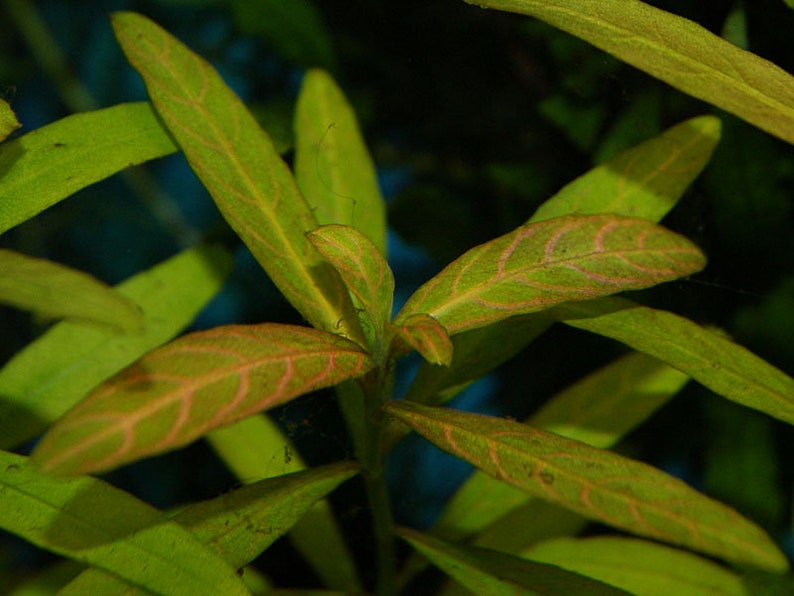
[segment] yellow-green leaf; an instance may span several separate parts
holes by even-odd
[[[4,140],[15,130],[21,126],[9,104],[4,100],[0,98],[0,141]]]
[[[206,61],[154,23],[136,13],[115,13],[112,18],[115,34],[128,59],[143,78],[156,110],[184,153],[190,165],[210,193],[223,215],[246,244],[280,290],[298,311],[314,326],[360,340],[360,332],[347,294],[336,272],[322,260],[305,237],[305,233],[317,227],[316,221],[299,191],[289,170],[274,148],[273,143],[240,100]]]
[[[305,393],[362,375],[372,366],[368,357],[355,343],[320,330],[276,324],[226,326],[187,335],[146,355],[134,365],[108,381],[75,407],[46,434],[33,453],[44,469],[62,473],[82,473],[102,471],[150,455],[186,445],[210,430],[273,407]]]
[[[583,539],[563,538],[547,541],[521,553],[522,557],[582,574],[623,589],[630,593],[645,596],[667,596],[674,595],[701,596],[715,595],[730,596],[750,596],[743,586],[741,579],[737,574],[712,562],[689,553],[646,541],[619,537],[595,537]]]
[[[132,585],[156,594],[244,594],[248,593],[234,569],[207,546],[178,524],[170,521],[159,511],[128,494],[91,477],[59,478],[45,474],[25,457],[0,451],[0,528],[17,535],[42,548],[101,569],[123,578]]]
[[[69,116],[6,143],[0,155],[0,227],[2,233],[37,214],[77,191],[131,166],[176,152],[177,148],[148,103],[132,103],[119,105],[96,111]]]
[[[794,425],[794,379],[744,348],[716,332],[706,329],[687,319],[669,312],[645,307],[621,298],[612,298],[561,307],[554,313],[568,325],[615,339],[635,349],[646,353],[674,366],[716,393],[732,401],[760,411]]]
[[[762,529],[730,508],[699,493],[680,481],[648,465],[513,421],[402,402],[392,402],[386,407],[389,412],[437,446],[473,464],[488,474],[534,495],[561,505],[589,518],[641,535],[683,546],[730,561],[779,572],[789,568],[786,558]]]
[[[636,0],[465,0],[472,4],[534,16],[576,36],[690,95],[713,104],[790,143],[794,143],[794,77],[767,60],[741,49],[691,21]]]
[[[295,175],[299,188],[311,206],[319,224],[343,224],[353,226],[372,241],[381,254],[386,254],[386,232],[385,205],[381,195],[374,165],[361,134],[354,112],[343,94],[330,75],[321,70],[311,69],[305,74],[297,105],[295,120]]]
[[[73,319],[113,326],[120,330],[133,331],[140,329],[142,324],[142,314],[135,303],[89,275],[54,262],[31,257],[7,250],[0,249],[0,302],[22,309],[32,311],[44,317]]]
[[[9,448],[38,435],[100,383],[130,364],[146,352],[173,338],[189,324],[200,310],[219,289],[231,267],[231,258],[222,248],[205,246],[189,250],[131,278],[116,287],[116,291],[134,302],[143,314],[143,325],[137,333],[121,334],[97,325],[66,321],[57,324],[13,357],[0,371],[0,447]]]
[[[535,595],[540,596],[568,596],[572,594],[584,594],[598,596],[627,596],[627,592],[589,578],[549,565],[540,564],[496,551],[454,544],[407,528],[398,530],[399,535],[442,570],[471,592],[491,596]]]
[[[625,290],[640,289],[696,272],[704,266],[705,259],[700,251],[688,240],[646,220],[608,215],[562,217],[523,226],[510,233],[470,250],[421,287],[407,302],[395,322],[400,325],[410,315],[420,313],[432,314],[451,334],[489,325],[512,316],[544,310],[563,302],[600,297]]]
[[[450,366],[453,355],[453,344],[444,327],[430,315],[422,314],[416,314],[410,316],[403,321],[401,325],[395,327],[396,335],[408,346],[414,349],[428,362],[435,365]]]

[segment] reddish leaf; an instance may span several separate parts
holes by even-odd
[[[371,367],[371,360],[357,345],[343,338],[314,329],[274,324],[227,326],[188,335],[152,352],[99,388],[60,420],[44,438],[33,455],[45,469],[63,473],[85,473],[101,471],[150,455],[186,445],[210,430],[283,403],[304,393],[362,375]]]
[[[395,327],[398,337],[409,346],[417,351],[427,362],[437,365],[449,366],[452,362],[453,346],[451,339],[442,325],[431,316],[422,314],[409,316],[400,326]]]

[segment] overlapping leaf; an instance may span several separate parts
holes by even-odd
[[[143,314],[143,323],[139,332],[122,334],[96,325],[67,321],[57,324],[11,359],[0,371],[0,447],[8,448],[39,435],[53,422],[99,384],[150,350],[173,338],[189,324],[200,310],[219,289],[231,266],[230,256],[218,247],[199,247],[180,254],[120,284],[115,291],[134,302]]]
[[[319,330],[274,324],[227,326],[188,335],[150,353],[128,369],[99,388],[61,419],[43,439],[34,452],[34,458],[46,469],[64,473],[81,473],[105,470],[142,457],[183,446],[210,430],[283,403],[299,395],[361,375],[372,366],[368,356],[353,342]]]
[[[112,19],[115,34],[128,59],[143,78],[155,108],[184,153],[190,165],[210,193],[224,216],[288,300],[313,326],[362,340],[348,295],[336,272],[322,260],[304,235],[318,226],[305,200],[298,190],[287,166],[275,150],[272,142],[241,101],[208,63],[154,23],[136,13],[115,13]]]
[[[97,111],[73,115],[28,133],[5,144],[0,156],[0,229],[1,233],[30,218],[79,190],[131,166],[176,152],[177,148],[156,117],[149,103],[133,103],[119,105]]]
[[[693,22],[636,0],[465,0],[472,4],[534,16],[578,37],[688,94],[711,103],[790,143],[794,143],[794,77],[773,64],[722,39]]]
[[[783,571],[789,567],[786,558],[761,529],[728,507],[697,492],[678,480],[650,466],[516,422],[402,402],[391,402],[387,408],[390,413],[439,447],[473,464],[488,474],[534,495],[559,504],[589,518],[642,535],[684,546],[737,563],[751,565],[774,571]]]
[[[142,324],[141,312],[135,303],[89,275],[50,261],[34,258],[7,250],[0,250],[0,302],[36,313],[45,317],[75,319],[114,326],[118,329],[132,331],[139,329]]]
[[[395,330],[399,338],[406,344],[417,351],[427,362],[436,365],[450,366],[453,355],[453,344],[444,327],[431,316],[424,314],[416,314],[408,317]]]
[[[25,457],[0,451],[0,527],[40,547],[109,572],[124,579],[134,586],[159,594],[248,594],[232,567],[206,545],[178,524],[169,521],[161,512],[129,495],[99,480],[88,477],[63,479],[44,474]]]
[[[0,98],[0,141],[5,140],[14,130],[18,129],[21,125],[18,121],[13,111],[8,103],[4,99]]]
[[[398,325],[412,314],[423,313],[432,315],[453,334],[498,322],[511,316],[539,311],[563,302],[600,297],[621,291],[647,287],[698,271],[706,264],[702,253],[688,240],[646,220],[608,215],[562,217],[520,227],[515,231],[470,250],[421,287],[408,301],[396,319]]]
[[[386,235],[385,204],[380,193],[375,168],[359,129],[355,114],[340,89],[327,73],[314,69],[305,74],[297,105],[295,119],[295,175],[299,188],[311,206],[319,224],[344,224],[353,226],[371,240],[381,254],[386,255]]]

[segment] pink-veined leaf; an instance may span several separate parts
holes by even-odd
[[[687,547],[740,564],[747,564],[778,572],[789,569],[786,558],[761,528],[728,507],[699,493],[682,482],[648,465],[513,421],[402,402],[392,402],[387,407],[389,412],[437,446],[473,464],[490,475],[589,518],[641,535]]]
[[[371,360],[357,345],[343,338],[315,329],[275,324],[228,326],[187,335],[146,355],[134,365],[106,382],[73,409],[48,432],[35,450],[33,457],[44,469],[61,473],[86,473],[102,471],[150,455],[186,445],[210,430],[283,403],[302,394],[362,375],[371,367]]]
[[[430,364],[447,366],[451,365],[453,354],[453,344],[444,327],[430,315],[422,314],[415,314],[405,319],[401,325],[395,327],[396,335],[408,346],[414,349]]]
[[[512,232],[470,250],[421,287],[408,301],[395,321],[399,325],[410,315],[420,313],[430,314],[446,327],[450,335],[485,326],[512,316],[544,310],[563,302],[595,298],[626,290],[634,290],[648,287],[699,271],[705,264],[705,257],[690,241],[647,220],[610,215],[562,217],[522,226]]]

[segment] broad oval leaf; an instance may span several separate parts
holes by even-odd
[[[563,302],[600,297],[622,291],[644,288],[698,271],[706,264],[702,253],[688,240],[646,220],[608,215],[562,217],[520,227],[514,231],[470,250],[421,287],[408,301],[396,319],[396,324],[401,324],[409,315],[423,313],[432,315],[452,334],[488,325],[512,316],[544,310]]]
[[[627,592],[596,580],[549,565],[541,564],[496,551],[455,544],[406,528],[398,529],[398,534],[433,563],[471,592],[493,596],[535,595],[540,596],[567,596],[573,594],[584,594],[598,596],[628,596]]]
[[[687,547],[740,564],[747,564],[778,572],[788,569],[788,561],[763,530],[728,507],[699,493],[680,481],[648,465],[513,421],[402,402],[392,402],[386,407],[389,412],[437,446],[473,464],[490,475],[530,493],[568,508],[586,517],[641,535]]]
[[[362,339],[348,295],[336,272],[321,259],[304,235],[318,226],[308,205],[300,193],[288,168],[275,149],[269,136],[261,128],[244,104],[224,82],[211,65],[153,22],[136,13],[123,12],[112,15],[113,28],[125,55],[144,80],[153,104],[192,168],[213,198],[220,211],[290,303],[314,326],[358,340]]]
[[[453,344],[444,327],[431,316],[424,314],[415,314],[405,319],[401,325],[395,327],[396,336],[409,347],[414,349],[428,362],[435,365],[449,366],[452,362],[453,352]]]
[[[0,451],[0,527],[40,547],[117,575],[133,585],[157,594],[249,594],[234,570],[218,554],[178,524],[168,520],[164,514],[130,495],[100,480],[88,477],[60,478],[45,474],[25,457]]]
[[[0,249],[0,302],[22,309],[32,311],[44,317],[74,319],[114,326],[119,329],[129,331],[140,330],[142,323],[141,311],[135,303],[86,273],[46,260],[31,257],[11,251]]]
[[[21,126],[9,104],[4,99],[0,98],[0,141],[4,140],[15,130]]]
[[[312,207],[319,224],[346,224],[354,227],[371,240],[381,254],[386,255],[386,223],[385,204],[380,192],[375,168],[359,128],[355,114],[341,90],[327,72],[313,69],[306,72],[297,104],[295,118],[295,176],[301,192]]]
[[[44,469],[61,473],[83,473],[103,471],[140,458],[186,445],[210,430],[278,405],[302,394],[362,375],[372,366],[369,358],[355,343],[319,330],[275,324],[227,326],[190,334],[148,354],[131,367],[110,380],[77,405],[48,432],[34,451],[34,458]]]
[[[81,189],[127,168],[178,151],[176,146],[155,115],[150,103],[130,103],[86,113],[72,115],[26,134],[4,144],[0,156],[0,227],[0,234],[23,222]]]
[[[578,37],[688,94],[713,104],[790,143],[794,143],[794,77],[772,63],[717,36],[691,21],[636,0],[465,0],[471,4],[534,16]]]

